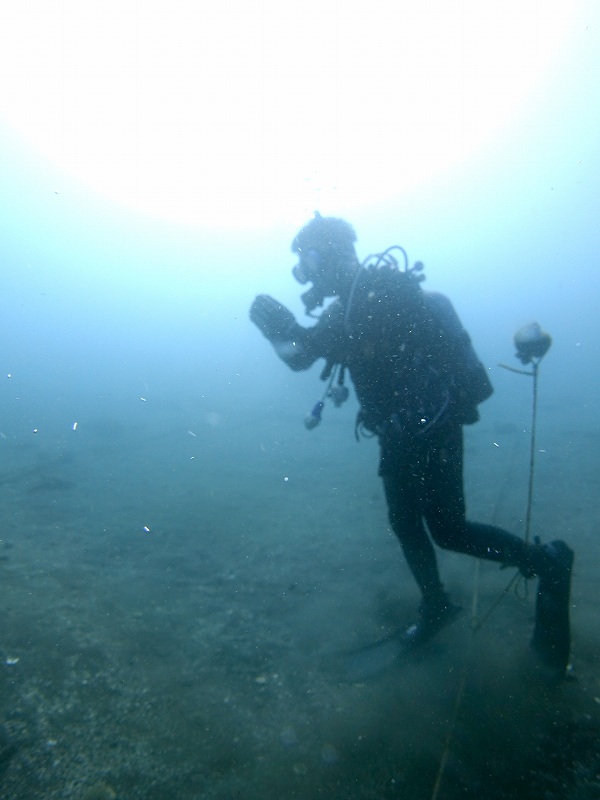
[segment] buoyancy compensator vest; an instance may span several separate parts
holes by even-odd
[[[423,279],[420,262],[410,269],[404,249],[396,247],[366,261],[357,275],[346,305],[344,320],[346,349],[344,362],[349,369],[361,407],[357,419],[357,431],[366,431],[374,434],[391,433],[396,436],[423,436],[442,423],[447,416],[452,400],[452,375],[445,360],[439,329],[420,284]],[[405,269],[401,270],[392,255],[394,249],[400,250],[405,259]]]

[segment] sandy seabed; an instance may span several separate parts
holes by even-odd
[[[599,429],[564,431],[547,425],[537,467],[533,527],[546,540],[564,536],[577,551],[572,600],[574,681],[549,688],[528,648],[534,610],[535,582],[524,598],[509,592],[475,637],[469,627],[473,597],[481,614],[500,596],[512,574],[482,563],[475,583],[475,561],[440,552],[440,565],[449,590],[466,611],[424,651],[365,678],[348,675],[346,653],[411,622],[419,599],[387,521],[374,442],[353,442],[347,419],[331,419],[328,428],[307,434],[295,419],[175,418],[166,412],[150,425],[124,426],[116,416],[86,420],[62,435],[8,434],[0,443],[0,573],[2,581],[2,632],[0,642],[0,796],[5,800],[169,800],[220,799],[429,800],[437,789],[439,798],[590,800],[600,797],[600,717],[598,579],[600,513],[597,502]],[[528,435],[517,427],[483,422],[467,432],[467,488],[470,516],[522,533],[527,481]]]

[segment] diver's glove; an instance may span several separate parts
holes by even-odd
[[[297,323],[293,314],[288,309],[273,298],[267,295],[258,295],[255,299],[250,309],[250,318],[262,332],[269,341],[284,341],[290,338],[292,330]]]

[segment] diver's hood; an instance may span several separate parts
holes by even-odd
[[[300,259],[292,271],[294,278],[303,285],[307,283],[314,284],[300,297],[308,315],[318,306],[322,306],[326,297],[336,296],[327,285],[327,270],[352,254],[356,235],[351,225],[344,220],[332,217],[323,217],[316,211],[314,218],[301,229],[292,242],[292,252],[297,253]]]

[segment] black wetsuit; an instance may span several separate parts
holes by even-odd
[[[475,354],[469,338],[449,300],[441,294],[423,292],[415,282],[403,284],[402,272],[363,269],[348,301],[334,300],[311,329],[293,323],[273,345],[281,358],[294,370],[307,369],[321,356],[331,365],[339,363],[349,370],[361,407],[357,425],[378,436],[381,454],[379,472],[383,480],[391,524],[400,541],[408,563],[426,601],[443,592],[431,538],[441,547],[521,568],[525,572],[531,569],[526,542],[498,527],[466,521],[463,485],[463,426],[478,420],[477,405],[493,393],[487,373]]]

